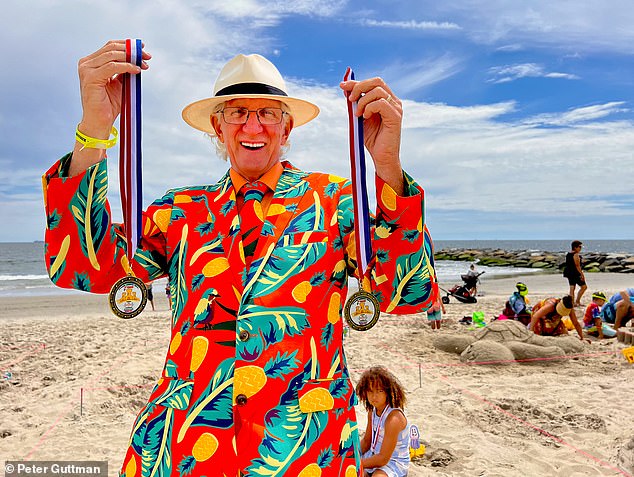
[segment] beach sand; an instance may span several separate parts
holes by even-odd
[[[408,404],[405,410],[410,422],[418,425],[427,448],[423,458],[411,464],[409,476],[625,476],[634,474],[634,365],[628,363],[620,351],[626,346],[613,340],[595,341],[587,345],[583,356],[554,362],[502,365],[464,365],[456,355],[436,350],[431,343],[436,334],[471,332],[457,321],[476,310],[484,312],[487,320],[500,313],[518,278],[527,284],[532,304],[547,296],[562,296],[568,287],[560,275],[536,275],[481,281],[479,302],[470,306],[451,299],[441,331],[432,332],[424,315],[383,316],[377,326],[366,333],[352,332],[345,337],[347,361],[355,382],[366,367],[383,364],[401,380],[407,391]],[[135,415],[144,403],[160,373],[169,341],[169,314],[165,295],[155,286],[156,312],[146,310],[136,319],[125,321],[112,316],[104,296],[78,295],[0,299],[3,315],[0,342],[0,456],[7,460],[108,460],[110,475],[117,475]],[[610,294],[633,284],[634,277],[622,274],[590,274],[590,289],[582,301],[589,303],[591,291],[601,289]],[[360,431],[365,430],[366,414],[361,405],[357,408]]]

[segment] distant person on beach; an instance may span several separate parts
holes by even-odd
[[[555,336],[569,334],[562,317],[569,317],[578,334],[579,339],[583,341],[583,331],[574,311],[572,296],[567,295],[561,298],[555,298],[553,297],[545,299],[533,306],[531,321],[529,327],[535,334],[545,336]]]
[[[147,291],[147,300],[150,302],[152,310],[154,311],[155,309],[153,291],[153,284],[150,280],[150,282],[146,282],[145,284]]]
[[[506,302],[503,314],[507,319],[511,319],[519,321],[525,325],[529,325],[531,318],[531,311],[528,305],[528,286],[522,282],[516,282],[516,289]]]
[[[475,297],[477,293],[477,284],[479,281],[479,274],[476,268],[475,264],[471,264],[468,271],[467,270],[466,277],[467,277],[473,278],[469,282],[473,284],[470,288],[470,291],[471,295]]]
[[[634,318],[634,306],[633,302],[634,294],[634,288],[628,288],[615,294],[607,301],[602,310],[602,319],[607,323],[614,324],[614,330],[618,330],[621,326],[625,326],[628,322]]]
[[[166,284],[165,289],[165,293],[167,298],[168,304],[170,310],[172,309],[171,294],[170,286],[168,281]]]
[[[427,318],[430,323],[432,331],[441,328],[442,315],[446,313],[446,310],[440,293],[437,293],[434,301],[431,307],[427,311]]]
[[[569,287],[569,295],[575,299],[575,289],[577,285],[580,287],[574,302],[574,306],[581,306],[581,298],[587,289],[584,272],[582,266],[582,260],[580,254],[583,245],[581,241],[575,240],[571,242],[571,251],[566,254],[563,276],[568,279]]]
[[[601,318],[601,310],[607,300],[605,293],[601,291],[599,291],[592,294],[592,301],[586,308],[583,321],[584,329],[589,335],[596,336],[600,339],[604,339],[604,324]]]
[[[361,440],[362,464],[365,476],[382,477],[407,477],[410,460],[409,453],[409,441],[408,422],[403,410],[406,402],[404,389],[398,380],[392,373],[382,366],[377,366],[366,370],[362,375],[356,388],[357,395],[369,414],[365,434]]]

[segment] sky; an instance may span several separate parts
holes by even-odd
[[[329,172],[349,177],[346,104],[338,85],[348,65],[358,78],[382,77],[404,104],[401,158],[404,169],[425,188],[427,224],[435,240],[519,239],[634,239],[634,11],[629,0],[523,0],[454,0],[447,2],[420,0],[296,0],[290,1],[222,0],[193,1],[143,0],[130,1],[4,0],[0,28],[0,206],[0,242],[43,240],[45,225],[40,176],[74,145],[74,130],[82,115],[76,66],[79,59],[100,48],[108,39],[142,38],[153,59],[143,76],[143,132],[144,202],[146,206],[170,188],[214,182],[227,170],[206,137],[183,122],[180,112],[185,105],[211,95],[213,84],[222,65],[237,53],[260,53],[274,62],[286,79],[290,94],[315,102],[322,110],[317,119],[292,131],[288,160],[301,169]],[[115,220],[120,220],[117,167],[118,150],[109,150],[110,198]]]

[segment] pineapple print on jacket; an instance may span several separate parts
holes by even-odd
[[[358,432],[354,408],[356,398],[346,365],[341,314],[347,292],[348,277],[355,273],[353,208],[350,182],[337,176],[299,171],[286,162],[272,199],[250,267],[246,268],[236,196],[229,174],[213,185],[172,190],[148,207],[143,220],[143,236],[131,267],[136,275],[146,281],[168,276],[172,305],[172,333],[162,375],[134,423],[121,474],[127,476],[247,475],[252,476],[358,476],[360,461]],[[51,279],[59,286],[106,294],[115,280],[124,275],[125,240],[122,226],[110,223],[105,160],[72,179],[63,176],[70,156],[66,156],[44,175],[48,219],[46,259]],[[434,277],[431,239],[424,224],[424,191],[406,174],[406,197],[400,197],[377,177],[377,201],[373,245],[377,258],[371,285],[383,311],[397,314],[423,312],[430,304]]]

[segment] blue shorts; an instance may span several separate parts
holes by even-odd
[[[437,310],[439,311],[431,312],[427,312],[427,319],[430,321],[440,321],[442,318],[442,314],[441,310]]]
[[[403,469],[401,464],[400,466],[398,462],[391,460],[385,465],[380,467],[377,467],[368,469],[364,469],[364,471],[371,475],[377,470],[381,470],[386,473],[388,477],[406,477],[408,473],[408,469]],[[371,451],[367,451],[362,457],[366,458],[372,455]]]

